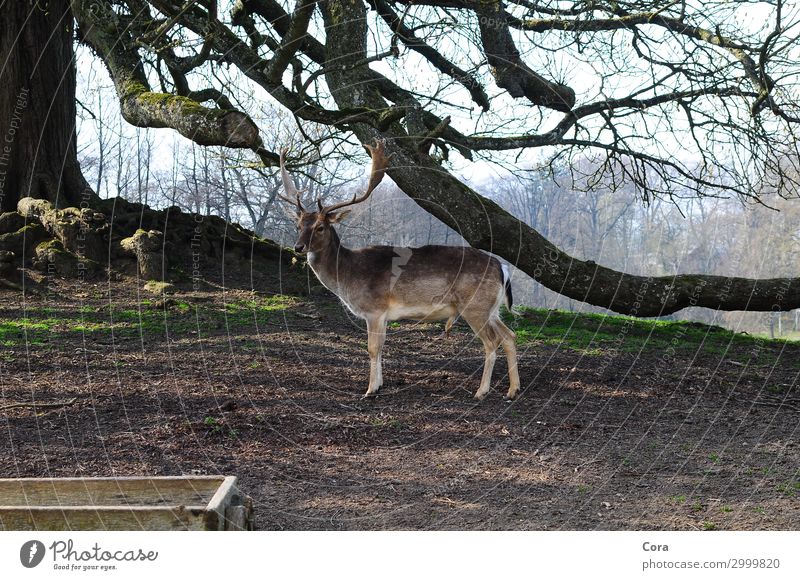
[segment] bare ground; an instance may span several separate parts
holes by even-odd
[[[12,292],[0,294],[4,334],[0,370],[0,404],[77,400],[63,409],[16,407],[0,411],[0,475],[8,477],[209,474],[237,474],[242,489],[254,498],[258,529],[472,529],[521,530],[714,529],[800,529],[800,449],[798,445],[800,346],[768,341],[734,341],[722,352],[713,352],[678,335],[674,347],[644,343],[643,348],[574,348],[565,342],[534,340],[520,346],[521,397],[511,405],[501,400],[507,386],[503,356],[495,369],[495,390],[480,404],[473,401],[483,361],[482,349],[465,326],[440,339],[441,325],[405,323],[389,330],[384,363],[385,384],[378,399],[361,401],[369,370],[364,327],[327,296],[316,296],[267,307],[249,291],[227,290],[159,300],[139,292],[135,281],[75,288],[62,282],[49,297],[21,298]]]

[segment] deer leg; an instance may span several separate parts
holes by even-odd
[[[449,334],[452,327],[458,315],[454,315],[446,320],[444,332],[437,338],[440,339],[449,338]]]
[[[491,386],[491,378],[496,359],[497,344],[491,340],[483,339],[485,351],[485,358],[483,372],[480,386],[474,397],[475,399],[482,400],[490,390]]]
[[[480,387],[473,397],[480,400],[484,398],[491,388],[491,378],[496,358],[496,352],[500,342],[500,337],[497,333],[491,321],[482,316],[474,317],[462,312],[465,319],[473,330],[483,343],[485,351],[485,358],[482,377]]]
[[[368,346],[368,350],[370,358],[370,376],[368,388],[363,398],[375,396],[382,385],[382,370],[381,363],[382,349],[385,341],[386,329],[386,316],[379,316],[381,317],[367,318]]]
[[[505,351],[508,362],[508,370],[510,385],[509,389],[505,397],[508,400],[514,400],[518,394],[520,382],[517,363],[516,342],[516,334],[505,325],[502,321],[498,320],[496,323],[499,333],[502,338],[502,344]]]

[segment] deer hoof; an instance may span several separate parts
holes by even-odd
[[[512,395],[508,394],[507,393],[504,397],[504,401],[508,402],[509,403],[513,402],[517,397],[518,396],[516,393]]]
[[[376,398],[378,393],[377,391],[367,391],[361,398],[361,400],[365,400],[372,399]]]

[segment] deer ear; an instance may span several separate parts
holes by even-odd
[[[351,210],[346,210],[339,212],[326,215],[328,220],[331,224],[339,223],[351,213]]]

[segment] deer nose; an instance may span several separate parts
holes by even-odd
[[[294,250],[299,253],[303,253],[305,250],[305,244],[297,244],[294,246]]]

